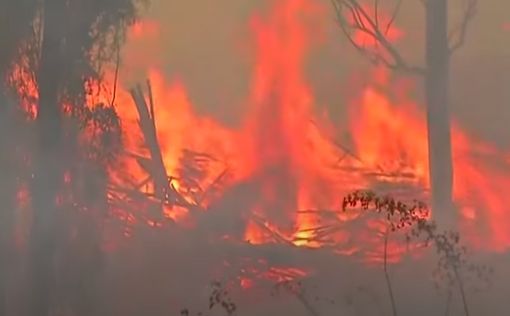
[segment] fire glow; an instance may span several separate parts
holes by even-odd
[[[307,21],[323,18],[318,10],[308,0],[287,0],[276,3],[269,15],[252,17],[250,25],[253,34],[256,60],[252,72],[250,93],[246,100],[248,108],[241,129],[227,128],[213,118],[200,116],[195,112],[184,83],[177,81],[168,81],[158,68],[149,71],[155,107],[155,125],[165,167],[172,180],[172,186],[192,204],[198,204],[205,209],[215,209],[215,205],[236,205],[239,209],[231,210],[245,225],[242,239],[251,244],[273,243],[277,238],[295,245],[318,248],[332,242],[341,243],[346,240],[346,232],[337,232],[324,242],[314,229],[323,224],[319,210],[331,209],[336,221],[345,221],[347,217],[339,211],[343,195],[353,189],[370,187],[378,182],[404,185],[425,191],[429,188],[426,126],[423,114],[416,102],[408,97],[408,86],[395,81],[384,69],[374,69],[372,82],[359,91],[359,97],[350,101],[348,130],[353,139],[355,159],[340,159],[346,154],[333,140],[339,131],[333,131],[334,120],[318,115],[313,91],[303,72],[308,54],[313,45],[312,36],[314,30]],[[474,244],[485,249],[504,250],[510,246],[510,223],[505,219],[506,207],[510,201],[503,190],[510,185],[509,163],[501,159],[501,165],[490,163],[491,159],[510,155],[472,138],[455,122],[452,130],[455,170],[454,196],[461,215],[461,227]],[[143,138],[137,124],[138,117],[128,90],[118,92],[117,108],[123,122],[127,150],[147,155],[140,145]],[[191,152],[202,154],[202,168],[195,184],[186,183],[184,159]],[[165,214],[179,223],[193,226],[192,212],[184,208],[167,207]],[[248,188],[250,197],[237,203],[226,203],[228,193],[242,187]],[[196,198],[226,174],[220,194]],[[144,177],[142,168],[132,161],[129,168],[134,177]],[[369,178],[357,171],[360,165],[381,175]],[[139,23],[133,30],[135,37],[143,37],[144,27]],[[394,27],[390,34],[400,37],[404,33]],[[158,27],[150,23],[149,36],[153,36]],[[386,179],[382,173],[402,175]],[[349,166],[355,171],[348,172],[342,167]],[[192,190],[193,185],[202,191]]]
[[[384,229],[381,222],[367,220],[363,230],[352,231],[342,225],[357,217],[342,212],[341,207],[344,194],[361,188],[385,189],[390,194],[404,190],[414,198],[426,199],[429,186],[426,118],[418,104],[410,96],[415,83],[408,79],[394,79],[385,68],[375,67],[369,74],[368,83],[360,88],[355,98],[348,101],[348,125],[338,126],[336,118],[328,117],[317,105],[313,89],[304,72],[310,52],[318,42],[313,39],[325,11],[308,0],[281,0],[276,2],[267,15],[253,14],[249,24],[252,35],[255,60],[251,74],[249,93],[245,100],[246,109],[240,128],[229,128],[212,117],[198,115],[183,81],[167,79],[161,69],[159,60],[150,65],[142,50],[128,49],[124,55],[125,65],[122,71],[130,76],[148,67],[152,99],[146,102],[155,106],[152,115],[165,171],[169,178],[170,187],[182,197],[181,205],[169,204],[159,208],[157,199],[150,199],[126,209],[116,208],[117,215],[128,225],[144,222],[155,228],[163,226],[161,219],[145,215],[148,209],[160,210],[163,218],[190,230],[199,225],[197,211],[224,223],[218,235],[221,239],[236,240],[253,246],[276,243],[297,247],[329,249],[342,255],[362,252],[369,261],[381,261],[382,243],[379,233]],[[454,196],[458,209],[461,230],[473,246],[490,251],[504,251],[510,247],[510,221],[506,220],[507,208],[510,203],[506,190],[510,185],[510,152],[504,152],[469,135],[457,122],[453,122],[452,133],[454,165]],[[139,193],[154,198],[156,185],[152,182],[146,136],[140,126],[140,115],[133,100],[129,85],[122,83],[115,95],[115,106],[122,122],[124,154],[117,158],[123,174],[129,173],[130,182],[116,170],[110,171],[110,182],[119,187],[134,184]],[[263,261],[257,268],[245,266],[240,281],[247,289],[258,274],[273,281],[288,272],[288,280],[308,274],[304,267],[295,268],[277,267]],[[134,43],[140,41],[155,49],[159,48],[160,27],[155,21],[141,21],[133,27],[128,37]],[[24,101],[22,105],[32,117],[36,115],[37,88],[21,64],[12,73],[26,83],[19,93]],[[406,249],[400,243],[389,240],[388,260],[395,263]],[[337,143],[336,136],[347,131],[352,139],[352,151]],[[388,32],[389,40],[397,40],[406,35],[393,24]],[[20,190],[18,196],[20,207],[26,208],[29,199],[27,190]],[[362,34],[354,38],[362,45],[373,45]],[[105,76],[112,83],[115,77],[112,71]],[[224,227],[240,230],[237,234]],[[104,98],[109,103],[112,98],[110,94]],[[356,245],[350,244],[355,237]],[[88,100],[92,104],[99,100]]]

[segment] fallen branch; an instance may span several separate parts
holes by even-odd
[[[140,85],[131,90],[131,94],[137,109],[139,120],[139,125],[150,153],[151,168],[152,172],[150,174],[154,181],[154,191],[155,197],[161,201],[161,208],[164,204],[188,207],[192,207],[188,201],[179,194],[171,184],[165,167],[161,150],[157,137],[157,132],[155,124],[154,102],[149,81],[147,84],[149,92],[149,103],[148,105],[142,89]]]

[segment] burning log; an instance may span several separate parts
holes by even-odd
[[[150,104],[150,113],[141,86],[137,85],[131,92],[132,97],[136,106],[139,116],[139,125],[143,133],[145,140],[150,152],[150,156],[151,167],[149,171],[155,182],[155,189],[156,195],[163,198],[167,185],[167,176],[157,138],[153,107],[152,101]]]
[[[154,197],[169,204],[191,208],[190,203],[178,193],[176,189],[172,186],[164,164],[163,157],[157,137],[157,131],[155,121],[154,103],[150,81],[146,81],[149,93],[149,103],[148,105],[141,86],[137,85],[134,89],[131,90],[131,95],[135,103],[139,118],[139,125],[145,141],[150,153],[150,158],[138,157],[138,162],[150,175],[154,181]]]

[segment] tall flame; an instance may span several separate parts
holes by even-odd
[[[196,195],[212,186],[221,174],[228,171],[229,177],[220,195],[210,199],[198,199],[205,209],[233,208],[232,214],[243,218],[244,239],[255,245],[280,240],[297,246],[318,247],[325,245],[324,236],[319,236],[317,228],[325,223],[319,210],[329,210],[336,222],[348,222],[349,216],[338,212],[343,194],[353,189],[396,184],[427,193],[430,183],[428,176],[427,131],[423,114],[416,102],[410,97],[409,80],[394,82],[386,69],[374,68],[371,82],[360,90],[357,98],[350,100],[348,131],[352,137],[354,148],[351,152],[335,143],[334,120],[318,113],[313,91],[304,71],[308,55],[315,44],[313,38],[321,29],[316,27],[323,18],[321,8],[309,0],[283,0],[275,2],[268,16],[256,15],[249,21],[254,40],[255,60],[247,103],[248,108],[240,129],[227,128],[211,117],[200,116],[195,112],[184,83],[178,80],[168,83],[157,65],[149,72],[155,104],[155,123],[165,166],[175,188],[192,201],[196,201]],[[510,154],[476,140],[463,131],[458,123],[454,122],[452,130],[455,170],[454,196],[462,216],[461,225],[475,244],[488,249],[507,249],[510,245],[509,221],[505,220],[507,199],[503,191],[510,180],[508,167]],[[124,125],[127,150],[142,155],[147,155],[141,148],[142,137],[137,122],[138,116],[127,91],[120,91],[117,100]],[[190,151],[203,155],[197,160],[209,162],[199,170],[189,170],[186,161]],[[137,25],[133,31],[134,37],[157,34],[158,27]],[[191,218],[186,210],[166,210],[168,216],[179,222]],[[338,229],[328,240],[339,243],[345,242],[347,233]],[[134,163],[128,168],[136,178],[144,178],[143,170]],[[404,33],[391,24],[391,38],[398,39]],[[191,185],[186,181],[190,172],[197,182]],[[374,230],[381,229],[375,221],[368,224]],[[190,191],[191,186],[199,187],[198,191]],[[245,195],[237,193],[244,190],[250,191]],[[499,164],[490,163],[495,158]]]

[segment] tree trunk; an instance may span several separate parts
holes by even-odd
[[[12,117],[8,111],[6,101],[3,97],[3,90],[0,86],[0,174],[2,175],[0,179],[0,316],[5,316],[7,313],[8,278],[10,266],[10,260],[12,256],[11,248],[12,242],[13,210],[14,212],[14,196],[16,195],[15,184],[15,174],[12,157],[12,145],[14,142],[10,133],[15,132],[11,128],[9,121]]]
[[[37,75],[39,98],[39,104],[36,122],[36,130],[38,138],[38,145],[34,154],[35,172],[33,181],[32,194],[34,215],[33,220],[30,261],[31,265],[32,288],[30,304],[30,316],[47,316],[51,313],[52,300],[55,284],[54,262],[56,249],[57,222],[57,197],[62,179],[61,160],[62,115],[59,103],[59,92],[61,49],[61,39],[60,32],[62,16],[59,12],[61,5],[58,0],[46,0],[44,4],[43,36],[39,69]]]
[[[453,172],[449,106],[449,59],[448,32],[448,17],[447,0],[427,0],[426,5],[426,55],[427,71],[425,81],[428,132],[429,170],[432,198],[432,208],[438,219],[449,221],[452,217],[452,202]]]

